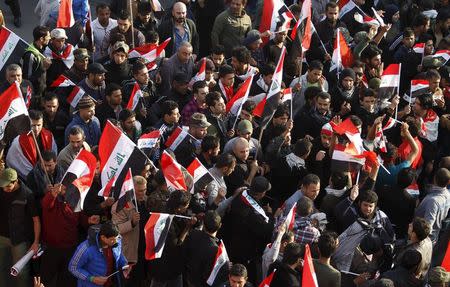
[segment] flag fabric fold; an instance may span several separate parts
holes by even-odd
[[[29,119],[28,121],[28,125],[23,121],[24,115],[28,120],[28,111],[18,82],[15,82],[6,90],[0,95],[0,140],[7,134],[6,129],[8,122],[13,127],[17,127],[17,131],[29,128]],[[16,124],[11,123],[14,119],[18,120]],[[26,125],[25,128],[21,126]]]
[[[98,197],[99,196],[106,198],[111,196],[111,192],[113,187],[114,187],[116,179],[116,176],[113,176],[108,182],[105,186],[102,187],[98,193]]]
[[[140,87],[138,82],[136,82],[133,87],[129,100],[127,104],[126,108],[130,110],[135,110],[138,104],[140,99],[143,98],[143,93]]]
[[[10,30],[3,26],[4,27],[0,27],[0,80],[5,81],[6,69],[10,64],[16,63],[20,63],[23,56],[28,46],[29,46],[27,42],[22,39],[16,34]]]
[[[122,184],[122,185],[118,200],[117,202],[116,211],[117,212],[121,211],[124,207],[128,207],[128,203],[132,201],[134,197],[134,192],[135,194],[134,187],[133,178],[132,176],[131,169],[128,169],[128,171]]]
[[[311,14],[312,4],[311,0],[305,0],[302,5],[301,16],[292,30],[291,34],[291,38],[294,42],[296,36],[298,36],[300,41],[303,53],[309,50],[311,42],[313,28],[312,27],[312,16]],[[301,33],[298,32],[299,29],[301,29]]]
[[[340,29],[338,28],[336,32],[336,38],[334,43],[334,47],[332,57],[332,64],[330,68],[330,71],[337,70],[338,72],[345,68],[347,68],[351,66],[353,62],[353,56],[352,52],[345,39]]]
[[[189,83],[189,86],[192,87],[195,82],[200,81],[204,81],[206,77],[206,58],[202,58],[201,60],[201,64],[198,72],[192,78]]]
[[[311,255],[309,244],[305,245],[304,264],[302,274],[302,286],[315,287],[319,287]]]
[[[212,268],[211,272],[207,280],[207,284],[212,287],[214,283],[220,270],[226,263],[230,261],[224,244],[222,240],[221,240],[219,245],[218,248]]]
[[[263,2],[263,8],[261,22],[259,28],[259,32],[263,33],[268,30],[274,33],[271,35],[270,39],[274,38],[276,32],[287,31],[290,27],[290,22],[294,17],[289,9],[282,0],[267,0]],[[266,43],[269,39],[262,39]]]
[[[152,149],[157,143],[161,136],[161,132],[158,130],[154,130],[154,131],[141,135],[141,136],[138,140],[137,145],[139,149]]]
[[[271,274],[266,277],[260,284],[259,287],[270,287],[272,281],[275,273],[276,271],[275,269]]]
[[[197,159],[199,158],[195,158],[187,168],[187,170],[192,177],[193,177],[194,183],[195,186],[197,190],[203,190],[208,184],[214,180],[213,176],[209,173],[208,169]]]
[[[78,103],[85,93],[85,92],[82,88],[78,86],[74,86],[73,90],[71,92],[66,99],[72,108],[76,109]]]
[[[226,105],[226,109],[227,113],[230,113],[238,117],[240,113],[242,108],[242,105],[247,101],[249,93],[254,76],[255,75],[251,75],[250,77],[246,79],[244,83],[240,86],[238,90],[231,99]]]
[[[144,228],[145,242],[145,260],[151,260],[156,259],[161,257],[164,249],[165,243],[169,230],[173,217],[173,215],[162,213],[151,213],[150,217],[147,222]]]
[[[164,151],[161,157],[161,169],[163,173],[168,187],[174,190],[182,190],[187,191],[187,188],[181,166],[175,159],[173,159],[167,151]]]
[[[390,99],[395,93],[399,91],[400,79],[401,64],[390,64],[383,72],[383,73],[381,77],[381,83],[379,88],[378,95],[380,99]]]
[[[74,15],[72,7],[72,0],[61,0],[60,3],[58,14],[57,22],[56,26],[59,28],[68,28],[72,27],[75,23]]]
[[[135,48],[129,51],[129,58],[131,59],[140,57],[145,59],[147,63],[151,63],[155,61],[158,57],[160,57],[162,52],[170,41],[171,39],[172,38],[167,38],[164,42],[157,46],[153,44],[149,44],[138,47]]]

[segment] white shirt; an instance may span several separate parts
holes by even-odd
[[[92,23],[94,37],[95,49],[94,57],[96,61],[97,60],[103,57],[108,55],[107,50],[108,52],[108,46],[110,44],[105,42],[105,37],[111,30],[117,26],[117,20],[111,19],[110,17],[109,22],[107,27],[103,27],[99,22],[97,17]]]

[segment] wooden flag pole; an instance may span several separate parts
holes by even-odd
[[[42,169],[43,169],[46,181],[49,183],[47,184],[52,184],[50,180],[50,178],[45,168],[43,160],[41,153],[40,148],[37,141],[36,137],[33,131],[31,129],[30,133],[31,132],[34,143],[36,147],[37,153],[40,163]]]

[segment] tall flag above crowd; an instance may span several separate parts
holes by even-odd
[[[312,5],[311,0],[305,0],[302,5],[301,15],[298,21],[292,30],[291,35],[290,34],[292,40],[295,40],[295,37],[298,36],[300,40],[302,49],[303,49],[303,53],[309,50],[311,42],[313,29],[312,28]]]
[[[22,57],[25,52],[26,48],[28,47],[28,43],[26,42],[13,32],[3,26],[4,27],[0,27],[0,49],[1,53],[0,62],[0,81],[5,81],[6,68],[11,64],[16,63],[20,63]]]
[[[0,140],[4,138],[8,134],[6,129],[8,124],[15,131],[10,131],[11,135],[6,137],[9,139],[6,142],[13,139],[16,135],[25,130],[29,130],[30,127],[28,115],[28,111],[18,82],[14,82],[11,86],[0,95]]]
[[[271,40],[274,37],[276,32],[286,31],[289,30],[291,21],[294,17],[292,13],[282,0],[266,0],[263,5],[263,9],[261,21],[259,28],[259,32],[263,33],[266,31],[272,32]],[[264,42],[267,42],[267,39],[263,39]]]

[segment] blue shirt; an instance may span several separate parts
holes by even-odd
[[[175,39],[173,47],[173,53],[176,53],[182,42],[189,42],[189,39],[190,31],[188,26],[185,22],[183,26],[185,31],[184,35],[182,35],[180,34],[178,29],[177,29],[174,24],[174,33]]]
[[[404,161],[400,163],[401,164],[388,166],[386,167],[390,174],[389,174],[382,168],[380,168],[377,179],[377,187],[380,187],[384,185],[395,185],[397,181],[397,176],[400,171],[405,168],[407,168],[411,166],[411,162],[407,161]]]

